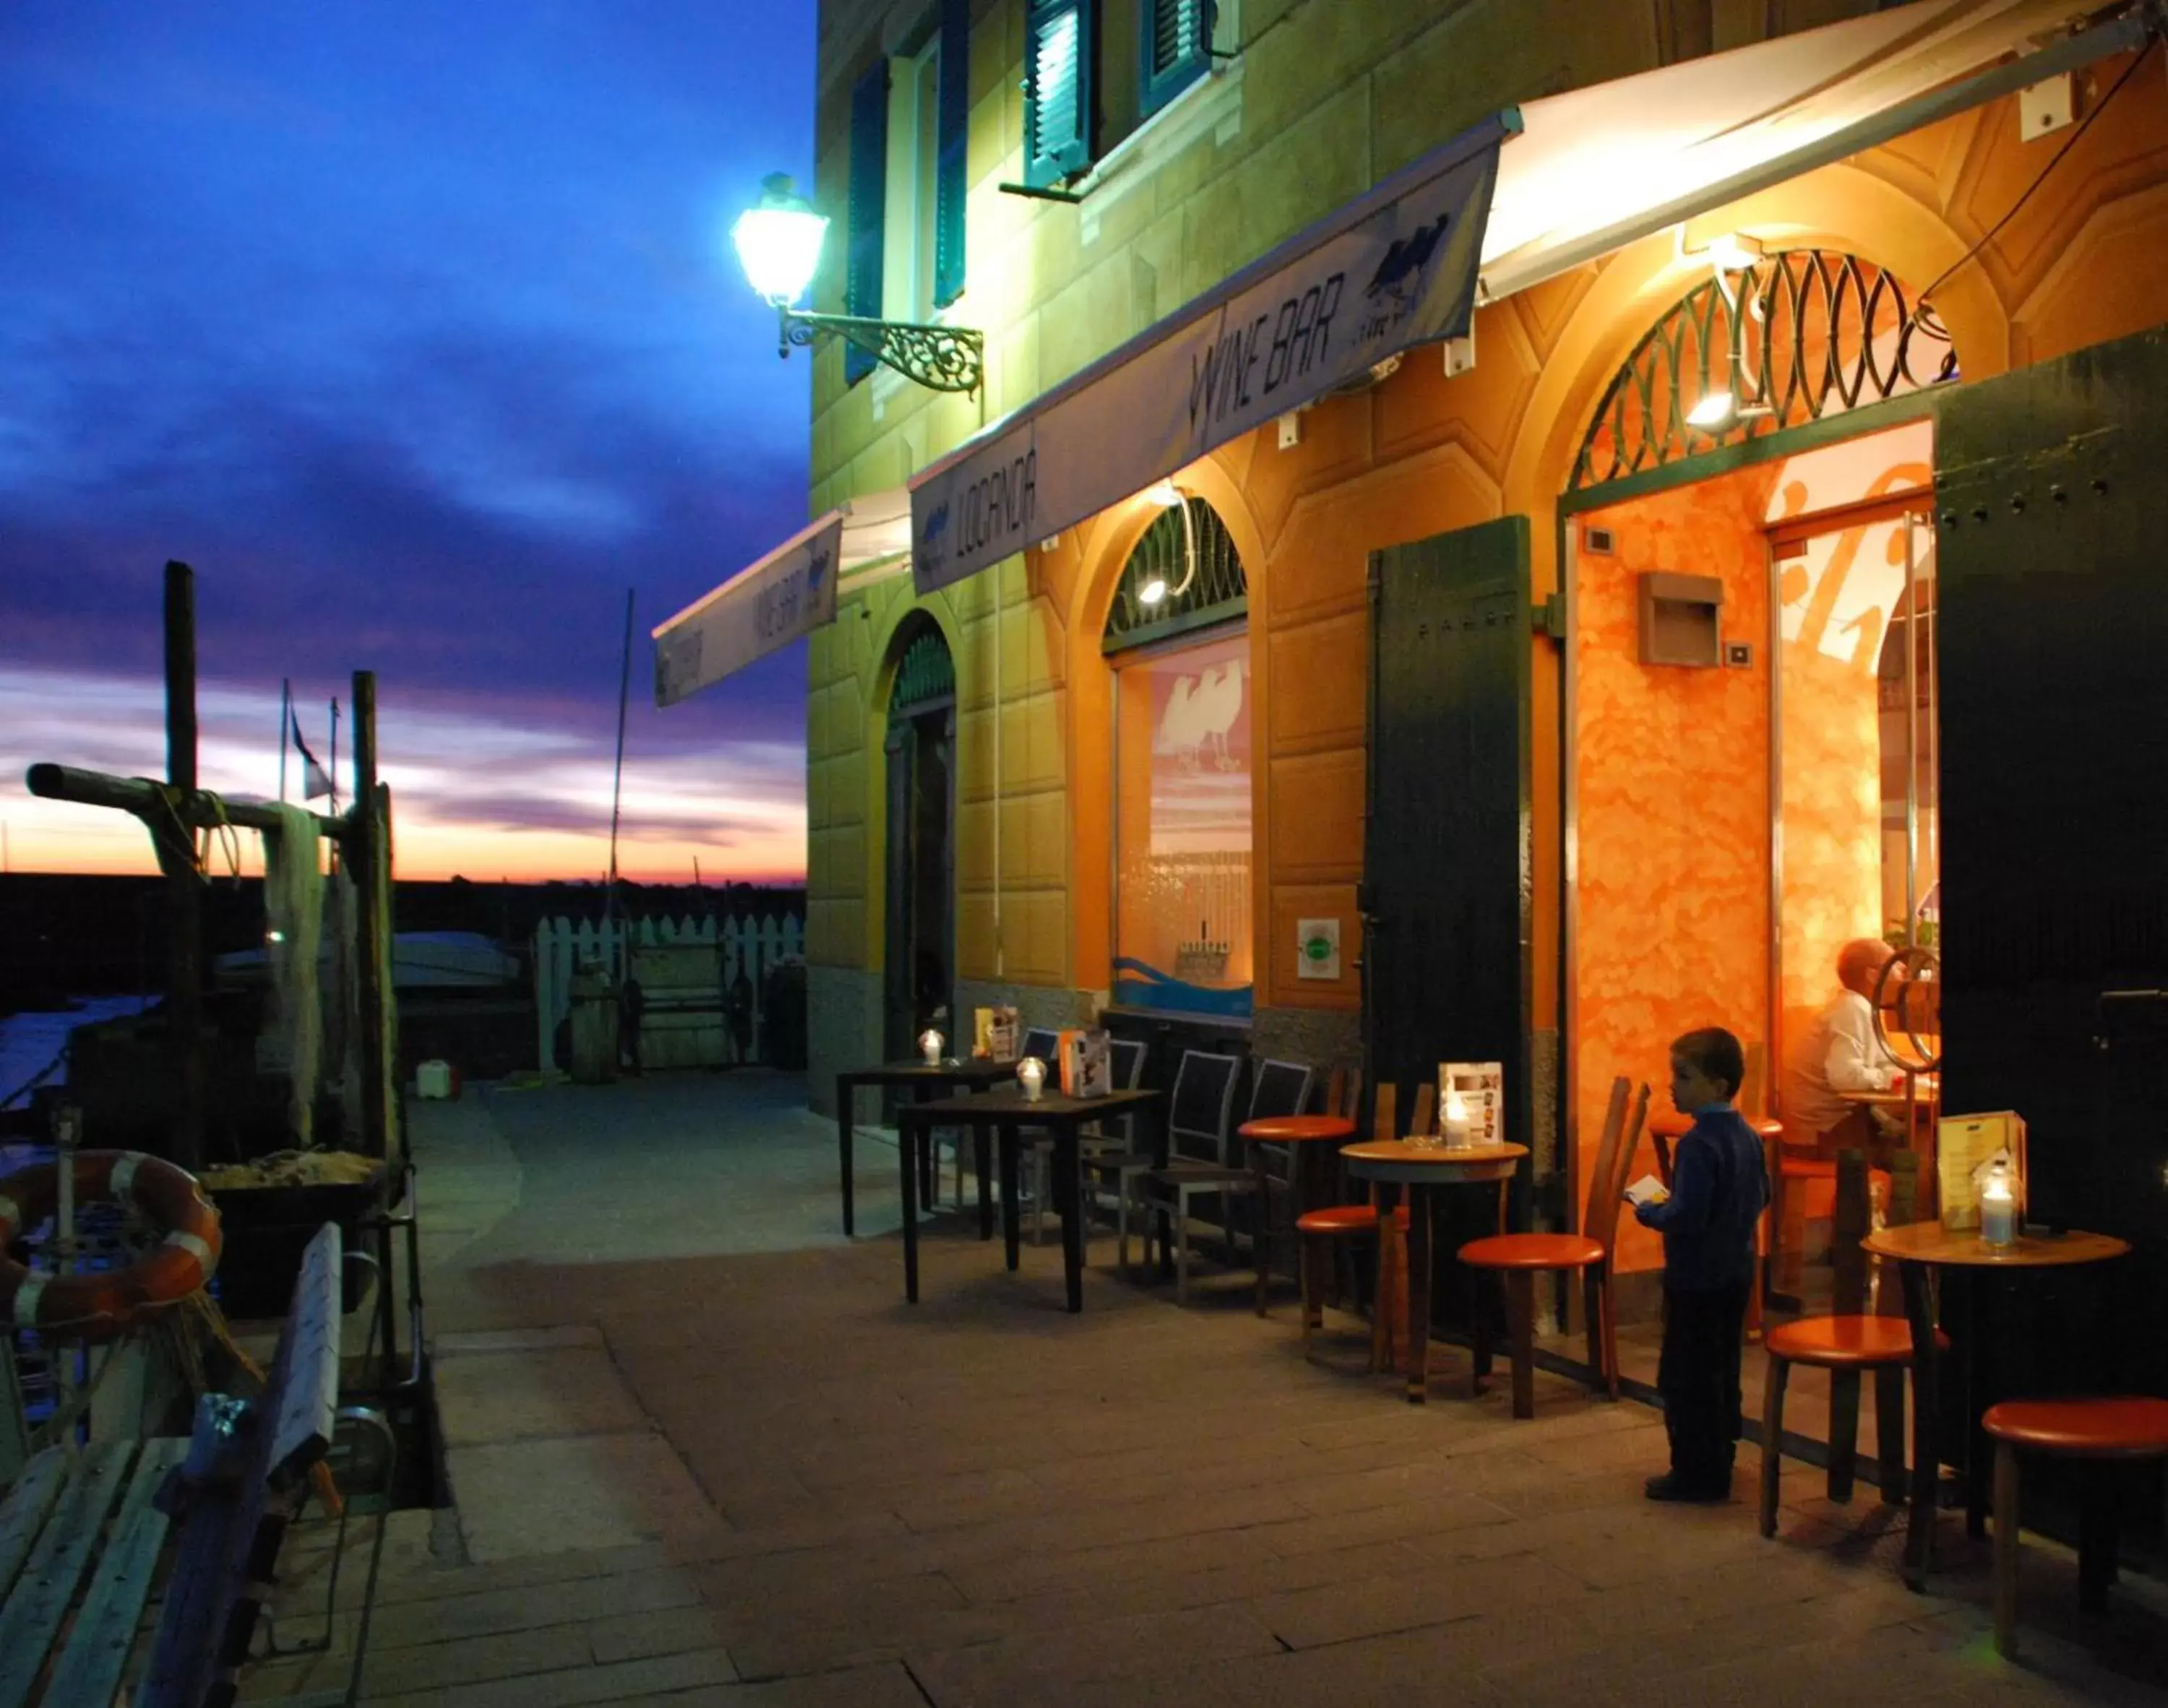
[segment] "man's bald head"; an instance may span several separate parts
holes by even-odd
[[[1852,940],[1843,946],[1837,958],[1837,975],[1843,988],[1871,997],[1876,979],[1894,952],[1889,945],[1878,939],[1862,938]]]

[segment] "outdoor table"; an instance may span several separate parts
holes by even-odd
[[[1078,1098],[1049,1090],[1035,1101],[1026,1100],[1019,1085],[976,1096],[954,1096],[922,1102],[899,1110],[906,1298],[915,1303],[919,1297],[916,1152],[929,1144],[932,1128],[945,1124],[972,1127],[983,1152],[987,1128],[997,1133],[1005,1260],[1012,1273],[1018,1268],[1020,1241],[1017,1183],[1019,1130],[1025,1127],[1047,1130],[1054,1138],[1053,1188],[1061,1225],[1067,1310],[1072,1313],[1081,1311],[1084,1239],[1082,1210],[1079,1199],[1078,1134],[1081,1125],[1125,1112],[1161,1106],[1165,1094],[1145,1089],[1115,1090],[1097,1097]],[[982,1184],[981,1200],[982,1230],[988,1205]]]
[[[1293,1213],[1299,1217],[1314,1196],[1321,1200],[1328,1188],[1326,1166],[1332,1153],[1322,1148],[1326,1143],[1352,1139],[1355,1129],[1352,1119],[1327,1115],[1296,1115],[1260,1118],[1243,1123],[1237,1133],[1246,1143],[1257,1182],[1257,1236],[1254,1242],[1257,1266],[1257,1314],[1267,1315],[1269,1267],[1268,1231],[1270,1221],[1266,1145],[1289,1146],[1293,1159],[1289,1185],[1294,1198]]]
[[[1416,1404],[1427,1401],[1432,1262],[1432,1213],[1436,1190],[1448,1186],[1509,1181],[1529,1152],[1527,1146],[1502,1143],[1460,1150],[1405,1141],[1369,1141],[1345,1147],[1340,1153],[1352,1176],[1374,1183],[1401,1185],[1409,1195],[1410,1226],[1406,1274],[1408,1321],[1407,1398]],[[1380,1298],[1374,1313],[1374,1336],[1384,1327],[1387,1306]],[[1380,1238],[1387,1237],[1390,1215],[1380,1206]]]
[[[2051,1234],[2023,1234],[2009,1248],[1990,1247],[1975,1232],[1947,1232],[1938,1221],[1894,1226],[1870,1233],[1861,1244],[1866,1253],[1894,1260],[1899,1265],[1912,1347],[1913,1458],[1907,1536],[1903,1564],[1904,1580],[1916,1591],[1924,1590],[1931,1562],[1940,1458],[1938,1383],[1942,1358],[1937,1345],[1937,1271],[1942,1266],[2022,1271],[2099,1263],[2123,1256],[2131,1249],[2128,1243],[2116,1237],[2073,1230]],[[1981,1409],[1968,1392],[1969,1428],[1977,1435]],[[1974,1466],[1984,1463],[1976,1443],[1968,1454]]]
[[[945,1059],[936,1065],[922,1060],[895,1062],[837,1074],[837,1099],[843,1228],[847,1237],[855,1237],[853,1179],[854,1093],[861,1086],[909,1087],[922,1101],[951,1086],[962,1085],[980,1090],[1015,1079],[1017,1063],[973,1058]],[[980,1152],[982,1207],[985,1201],[986,1154]],[[933,1188],[929,1176],[927,1192],[930,1199]]]

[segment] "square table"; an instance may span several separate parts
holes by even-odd
[[[947,1058],[936,1064],[921,1059],[891,1063],[839,1073],[837,1077],[837,1104],[844,1232],[848,1238],[855,1235],[853,1180],[854,1093],[862,1086],[911,1088],[921,1101],[957,1085],[980,1090],[1015,1079],[1017,1063],[977,1058]],[[980,1152],[983,1197],[984,1150]]]
[[[918,1299],[917,1154],[938,1125],[970,1125],[981,1143],[989,1127],[998,1134],[1005,1260],[1009,1271],[1018,1268],[1020,1237],[1017,1199],[1018,1132],[1024,1127],[1045,1129],[1054,1138],[1053,1185],[1061,1224],[1068,1312],[1081,1312],[1084,1242],[1082,1213],[1078,1191],[1078,1132],[1084,1123],[1147,1108],[1159,1114],[1165,1094],[1154,1090],[1125,1089],[1091,1098],[1078,1098],[1049,1090],[1035,1101],[1025,1099],[1019,1085],[976,1096],[954,1096],[917,1103],[898,1111],[901,1156],[906,1298],[914,1304]],[[981,1199],[982,1230],[988,1213],[982,1176]],[[1165,1146],[1163,1129],[1155,1143],[1156,1154]]]

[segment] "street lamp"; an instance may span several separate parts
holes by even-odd
[[[741,214],[731,233],[741,263],[753,289],[779,314],[778,355],[787,358],[791,346],[810,347],[821,336],[837,335],[922,385],[943,392],[975,393],[983,381],[983,334],[977,330],[810,312],[793,306],[810,286],[819,263],[829,221],[796,193],[790,176],[778,173],[764,178],[760,202]]]

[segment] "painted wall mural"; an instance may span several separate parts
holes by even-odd
[[[1120,1004],[1227,1015],[1247,1015],[1252,1004],[1251,866],[1253,858],[1251,679],[1248,636],[1241,633],[1122,664],[1117,686],[1118,847],[1115,999]]]

